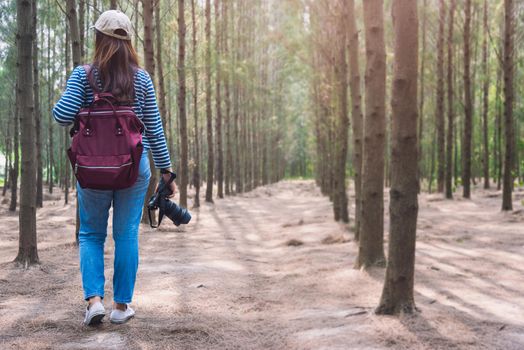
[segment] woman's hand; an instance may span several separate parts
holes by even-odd
[[[170,198],[174,197],[174,196],[176,192],[176,184],[173,180],[169,186],[170,191],[173,192],[166,198]],[[162,174],[163,179],[166,184],[170,179],[171,177],[171,174],[169,173],[165,174]]]

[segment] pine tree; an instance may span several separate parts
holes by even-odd
[[[207,146],[208,150],[207,167],[207,172],[206,193],[205,198],[206,202],[213,202],[213,192],[214,170],[214,155],[213,136],[212,119],[211,98],[211,7],[210,0],[206,0],[205,7],[205,35],[206,39],[205,66],[206,73],[205,71],[206,107],[207,133]]]
[[[36,191],[36,158],[34,105],[33,74],[33,47],[34,33],[32,13],[36,7],[35,0],[17,0],[16,4],[17,10],[17,51],[18,55],[17,70],[17,99],[19,106],[18,110],[20,122],[21,140],[21,174],[20,197],[19,226],[19,249],[15,261],[24,266],[38,263],[36,219],[36,203],[34,195]]]
[[[513,118],[514,100],[514,16],[514,4],[513,0],[504,0],[504,44],[503,61],[504,83],[504,123],[505,145],[504,164],[503,189],[502,210],[508,211],[513,209],[512,200],[514,161],[514,155],[515,135]]]
[[[188,174],[188,140],[186,114],[186,92],[185,69],[185,41],[186,29],[184,7],[184,0],[178,0],[178,62],[177,69],[179,85],[177,102],[178,106],[181,153],[181,158],[179,174],[180,174],[180,205],[187,208],[187,196]]]
[[[465,0],[465,4],[464,41],[464,95],[464,110],[465,114],[464,125],[464,130],[462,148],[462,174],[463,196],[465,198],[470,198],[471,196],[470,184],[471,180],[472,134],[472,121],[473,107],[471,81],[471,23],[472,9],[471,0]]]
[[[363,153],[361,219],[359,250],[357,267],[383,266],[385,262],[383,246],[384,210],[383,194],[384,176],[385,126],[385,105],[386,59],[384,32],[383,0],[367,0],[363,2],[364,16],[366,52],[367,57],[365,82],[366,96],[366,109],[364,123],[364,138]]]
[[[454,78],[453,71],[453,60],[454,54],[453,45],[454,23],[455,0],[450,0],[448,23],[447,56],[447,97],[448,109],[447,114],[448,126],[446,144],[446,165],[445,182],[446,198],[451,199],[453,198],[453,186],[452,182],[453,172],[453,151],[454,129],[454,86],[453,82]]]
[[[439,0],[439,24],[437,50],[437,75],[436,98],[436,112],[435,116],[437,129],[438,160],[437,181],[437,192],[444,192],[445,158],[445,139],[444,104],[444,44],[445,12],[445,7],[444,0]]]
[[[359,239],[361,216],[361,197],[362,167],[363,129],[362,100],[360,82],[359,47],[359,33],[356,25],[355,14],[355,7],[354,0],[348,0],[348,32],[349,36],[348,45],[350,72],[350,87],[352,107],[353,154],[353,159],[355,191],[355,240]]]
[[[375,311],[380,314],[396,314],[400,312],[412,313],[415,309],[414,296],[415,245],[418,208],[417,153],[417,90],[418,58],[418,31],[417,0],[392,0],[392,10],[394,37],[394,66],[391,103],[392,109],[391,138],[392,147],[391,158],[390,221],[390,235],[389,250],[384,287],[379,305]]]

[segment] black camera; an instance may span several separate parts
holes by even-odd
[[[162,177],[161,177],[157,190],[151,197],[148,203],[148,214],[151,227],[156,228],[160,225],[164,215],[171,219],[176,226],[189,223],[191,219],[191,215],[187,209],[179,206],[174,202],[170,201],[167,197],[173,193],[168,186],[176,179],[176,174],[171,172],[169,181],[166,183]],[[150,212],[158,209],[159,209],[158,225],[154,226]]]

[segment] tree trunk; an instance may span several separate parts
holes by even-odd
[[[157,71],[158,91],[158,95],[159,109],[164,130],[166,131],[166,135],[170,136],[168,132],[167,123],[166,92],[165,88],[163,67],[162,58],[162,36],[166,34],[161,30],[160,11],[160,1],[157,1],[154,9],[155,13],[155,20],[156,28],[155,33],[157,50],[156,51],[156,67]],[[167,142],[169,144],[171,140],[168,139]]]
[[[205,73],[206,77],[205,81],[206,85],[206,108],[207,130],[207,146],[208,150],[207,161],[207,171],[206,194],[205,198],[206,202],[213,202],[213,188],[214,166],[214,154],[213,139],[212,120],[211,97],[211,7],[210,0],[206,0],[205,7],[205,30],[206,44],[205,63],[206,71]]]
[[[117,0],[110,0],[110,9],[117,9]],[[150,1],[153,2],[153,0]],[[145,0],[147,1],[149,0]]]
[[[10,171],[11,164],[11,138],[10,134],[11,130],[11,120],[13,119],[8,119],[7,122],[5,141],[5,153],[4,176],[4,184],[2,190],[2,195],[4,198],[7,192],[7,188],[9,187],[9,179],[8,175]]]
[[[221,49],[220,45],[221,41],[221,32],[219,6],[220,2],[219,0],[215,0],[215,44],[216,56],[215,60],[216,74],[216,92],[215,96],[216,108],[216,142],[217,164],[216,168],[217,184],[217,195],[219,198],[223,198],[223,186],[224,178],[222,136],[222,114],[221,87],[222,75],[223,75],[221,67]]]
[[[64,190],[64,203],[66,206],[69,202],[69,183],[70,175],[69,171],[70,167],[68,163],[66,152],[62,152],[61,161],[61,177]],[[65,25],[66,32],[65,45],[64,47],[65,51],[64,55],[65,61],[66,76],[69,76],[71,72],[70,61],[70,46],[71,38],[70,29],[70,25],[67,21]],[[67,149],[69,134],[67,129],[63,127],[62,132],[61,140],[62,146],[61,144],[62,149]]]
[[[514,4],[513,0],[504,0],[505,18],[503,63],[504,81],[504,123],[505,145],[504,163],[503,186],[502,210],[506,211],[513,210],[512,199],[513,176],[514,164],[514,147],[515,143],[514,138],[513,107],[514,99],[514,89],[513,84],[514,76]]]
[[[383,192],[384,180],[385,121],[385,93],[386,71],[386,58],[384,38],[384,27],[383,0],[367,0],[363,2],[365,32],[366,54],[367,58],[365,82],[366,96],[366,110],[364,124],[364,139],[363,152],[361,222],[357,267],[384,266],[385,261],[383,248],[384,210]]]
[[[494,158],[496,162],[495,170],[496,176],[497,190],[501,190],[501,183],[503,162],[502,157],[502,111],[503,105],[502,100],[500,95],[502,75],[502,71],[500,66],[497,73],[497,83],[496,87],[497,105],[495,123],[495,131],[494,133],[496,138],[495,143],[495,152]]]
[[[67,11],[69,23],[70,32],[71,40],[71,44],[73,63],[73,68],[81,64],[82,54],[82,49],[80,45],[80,37],[79,24],[76,9],[76,5],[74,0],[67,0]],[[76,222],[75,237],[78,245],[79,239],[79,227],[80,223],[79,214],[78,196],[77,195],[76,204]],[[66,158],[66,183],[69,184],[69,166]],[[63,130],[65,131],[64,138],[65,144],[68,144],[68,134],[67,130]]]
[[[185,69],[185,42],[186,28],[184,12],[184,0],[178,0],[178,59],[177,70],[179,83],[178,96],[177,103],[178,101],[179,123],[181,151],[181,160],[179,172],[180,176],[180,205],[187,208],[187,196],[188,174],[188,141],[186,115],[186,92]]]
[[[430,177],[428,183],[428,192],[432,194],[432,188],[434,172],[435,164],[435,154],[436,134],[436,129],[433,135],[431,145],[431,151],[430,149],[431,156],[430,165],[430,169],[429,174],[430,172]]]
[[[142,1],[140,0],[134,0],[134,4],[133,8],[135,20],[134,18],[134,26],[135,30],[138,30],[139,18],[140,17],[139,10],[139,3]],[[138,35],[135,34],[134,37],[134,47],[137,51],[138,49]],[[95,0],[94,0],[95,2],[97,1]]]
[[[485,190],[490,188],[489,154],[488,116],[489,100],[489,76],[488,53],[488,1],[484,0],[483,23],[484,27],[483,36],[483,50],[482,56],[484,71],[483,101],[483,166],[484,186]]]
[[[436,112],[435,119],[436,117],[438,154],[437,183],[437,192],[442,193],[444,190],[445,164],[445,139],[444,104],[444,36],[445,20],[446,14],[444,0],[440,0],[438,41],[437,48],[437,65],[436,108]]]
[[[424,120],[425,92],[425,81],[426,49],[427,37],[426,33],[427,21],[427,0],[424,0],[422,4],[421,10],[423,14],[422,21],[422,37],[420,77],[419,75],[420,82],[419,87],[420,94],[419,95],[419,116],[418,133],[419,145],[418,154],[419,158],[418,160],[419,164],[418,169],[419,193],[421,189],[421,180],[424,174],[423,169],[423,151],[422,146],[423,142]]]
[[[142,0],[143,10],[144,40],[144,63],[145,69],[149,74],[153,82],[156,80],[154,78],[155,74],[154,47],[153,42],[154,38],[153,17],[154,9],[152,0]],[[144,208],[142,216],[142,223],[149,223],[147,204],[149,199],[154,192],[158,179],[157,173],[152,156],[150,151],[149,156],[151,176],[149,184],[144,203]],[[151,217],[155,222],[155,216]]]
[[[36,7],[35,0],[17,0],[17,45],[18,61],[17,65],[18,85],[17,92],[18,96],[21,130],[21,142],[22,158],[20,196],[19,227],[19,251],[14,261],[26,267],[39,262],[37,247],[36,214],[36,202],[34,196],[36,192],[36,161],[34,104],[33,69],[33,58],[34,22],[31,14]]]
[[[354,0],[348,0],[348,17],[349,45],[348,50],[349,54],[350,74],[350,85],[352,108],[353,155],[354,178],[355,192],[355,239],[359,241],[361,214],[361,194],[362,172],[362,150],[363,146],[362,142],[363,130],[362,100],[360,84],[359,46],[359,32],[356,25]]]
[[[192,69],[194,89],[193,94],[193,106],[195,134],[195,162],[193,176],[193,183],[195,187],[195,197],[193,207],[197,209],[200,205],[199,197],[201,180],[200,173],[200,150],[199,137],[200,135],[198,123],[198,82],[197,65],[192,63]],[[195,0],[191,0],[192,33],[192,58],[195,63],[197,59],[197,31],[195,13]]]
[[[81,58],[79,62],[84,63],[85,61],[85,19],[86,15],[85,6],[86,0],[79,0],[78,4],[78,12],[79,34],[79,42]]]
[[[471,77],[470,68],[471,64],[470,49],[471,44],[470,43],[471,37],[470,33],[471,29],[471,0],[465,0],[464,44],[464,109],[465,113],[463,141],[462,146],[462,165],[463,163],[462,174],[463,198],[471,198],[470,188],[471,176],[472,126],[472,112],[473,105],[472,100]]]
[[[237,71],[233,69],[233,80],[234,84],[233,97],[233,115],[234,113],[233,129],[235,150],[234,155],[234,167],[235,189],[235,193],[241,193],[244,191],[242,174],[241,145],[240,114],[240,100],[241,96],[240,81],[239,75]],[[241,52],[241,46],[240,33],[243,29],[244,31],[242,17],[240,15],[238,21],[232,21],[233,26],[232,33],[235,33],[233,44],[233,67],[234,67],[242,61]],[[240,9],[241,3],[239,3],[233,9],[237,8],[238,10],[233,12],[233,18],[236,13],[240,13]]]
[[[34,112],[36,136],[35,140],[36,156],[37,167],[36,194],[35,198],[37,207],[43,207],[43,173],[42,150],[41,119],[39,91],[39,79],[38,56],[37,29],[37,5],[35,0],[32,3],[33,32],[33,75],[34,79],[33,83],[34,107]]]
[[[336,80],[337,106],[336,105],[337,115],[335,137],[335,162],[334,166],[335,170],[334,183],[334,201],[333,205],[334,211],[334,216],[336,221],[349,222],[348,205],[348,200],[346,190],[346,165],[348,138],[349,121],[348,116],[348,100],[347,96],[348,84],[348,78],[346,54],[346,41],[347,29],[346,24],[348,12],[347,1],[340,1],[338,15],[336,21],[336,35],[337,39],[335,64],[334,69],[334,79]]]
[[[446,198],[451,199],[453,198],[453,186],[452,182],[453,172],[453,164],[454,122],[454,94],[453,83],[454,79],[453,72],[453,59],[454,55],[453,44],[454,20],[455,4],[455,0],[450,0],[449,11],[449,18],[447,46],[447,90],[448,114],[447,112],[448,126],[446,143],[446,172],[445,176],[446,186],[445,185],[446,193]]]
[[[69,23],[69,28],[71,41],[72,49],[73,68],[78,66],[81,62],[81,54],[80,39],[78,19],[77,14],[75,0],[67,0],[67,11]]]
[[[225,180],[225,194],[228,195],[232,193],[233,163],[231,137],[231,109],[230,86],[230,70],[228,69],[226,74],[223,75],[225,98],[225,125],[226,155]],[[228,63],[229,68],[231,60],[229,55],[228,38],[228,1],[223,1],[223,35],[222,39],[223,41],[223,54]]]
[[[144,38],[144,63],[146,71],[148,72],[153,82],[155,81],[155,70],[154,47],[154,29],[153,25],[154,13],[154,0],[142,0],[143,14]]]
[[[20,111],[21,105],[19,99],[19,94],[17,94],[15,98],[16,99],[14,111],[14,118],[13,141],[13,145],[14,161],[9,174],[11,190],[11,195],[9,211],[15,212],[16,210],[18,198],[18,186],[19,164],[19,151],[20,145],[19,141],[20,125]],[[19,84],[17,80],[16,86],[17,92],[19,89]]]
[[[51,114],[52,113],[48,113],[48,129],[49,145],[48,143],[49,151],[49,160],[48,175],[49,179],[48,188],[50,194],[53,193],[54,181],[54,147],[53,118]],[[51,69],[51,25],[50,16],[47,16],[47,23],[48,28],[47,33],[47,76],[48,110],[51,110],[52,104],[54,101],[53,86],[51,82],[52,78]],[[47,4],[49,7],[49,0],[48,0]]]
[[[418,63],[418,24],[416,0],[393,0],[392,7],[393,27],[395,39],[394,48],[394,68],[392,90],[392,109],[391,140],[392,144],[391,161],[390,218],[390,236],[388,260],[384,285],[380,303],[375,312],[381,314],[396,314],[401,312],[410,313],[415,310],[415,306],[413,293],[414,283],[416,228],[418,211],[417,152],[417,85]]]

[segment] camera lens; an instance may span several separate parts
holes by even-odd
[[[178,226],[181,224],[188,224],[191,219],[191,215],[187,209],[179,206],[175,203],[171,201],[166,199],[165,208],[165,215],[171,219],[176,226]]]

